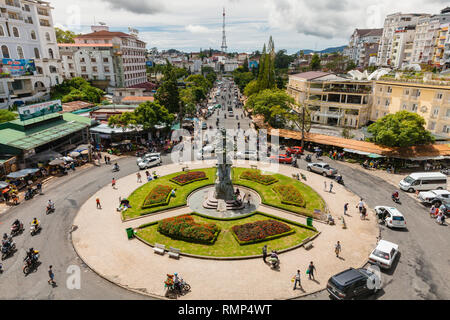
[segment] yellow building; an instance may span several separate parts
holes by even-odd
[[[426,128],[434,134],[450,137],[450,81],[444,81],[432,80],[424,81],[420,79],[396,80],[392,79],[382,79],[374,82],[372,105],[370,119],[371,121],[375,121],[383,117],[388,114],[392,114],[404,110],[417,113],[426,120]]]
[[[311,119],[313,123],[342,127],[360,128],[366,124],[369,120],[370,109],[369,105],[370,101],[370,95],[372,88],[372,82],[352,80],[329,73],[321,72],[306,72],[289,76],[289,82],[287,88],[288,94],[294,98],[298,103],[307,105],[311,113]]]

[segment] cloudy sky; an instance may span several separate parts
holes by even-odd
[[[106,22],[112,31],[127,31],[129,26],[138,29],[140,33],[140,38],[147,42],[149,48],[167,49],[172,48],[188,51],[211,48],[219,49],[222,41],[222,8],[226,6],[227,16],[227,40],[229,51],[251,52],[255,50],[261,50],[264,43],[268,41],[269,35],[273,36],[276,49],[286,49],[291,53],[304,49],[320,50],[329,47],[346,45],[354,28],[381,28],[386,15],[396,12],[411,13],[437,13],[448,4],[449,0],[380,0],[376,1],[362,0],[77,0],[73,1],[61,0],[48,0],[54,8],[53,15],[55,25],[78,32],[87,33],[94,22]]]

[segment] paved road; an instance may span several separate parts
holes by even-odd
[[[0,233],[9,232],[9,228],[16,217],[28,224],[35,216],[41,221],[44,229],[39,235],[31,237],[27,228],[25,233],[15,238],[19,251],[3,262],[5,272],[0,275],[0,299],[147,299],[147,297],[132,293],[114,285],[96,275],[85,266],[76,255],[71,245],[70,236],[72,222],[79,207],[94,193],[110,182],[113,175],[110,166],[103,166],[99,168],[91,168],[57,179],[44,189],[45,194],[11,209],[0,217]],[[398,263],[391,272],[384,273],[383,281],[384,289],[374,298],[385,299],[450,299],[450,274],[447,269],[450,264],[450,255],[444,250],[450,239],[449,227],[439,226],[428,217],[427,210],[407,195],[401,194],[402,204],[397,208],[406,216],[408,231],[394,231],[382,227],[382,238],[399,244],[401,255]],[[327,160],[343,174],[347,186],[350,190],[363,198],[370,207],[378,205],[393,205],[390,198],[393,188],[389,183],[363,172],[351,169],[342,164]],[[30,247],[40,250],[42,264],[35,273],[25,277],[21,270],[25,250]],[[81,270],[81,288],[77,290],[69,290],[66,286],[67,268],[72,265],[79,266]],[[136,172],[135,158],[126,158],[119,161],[122,170],[115,177],[120,178]],[[51,289],[47,282],[47,268],[50,263],[54,266],[58,288]],[[49,197],[55,202],[57,210],[54,214],[46,216],[44,210]],[[326,292],[320,292],[305,299],[328,299]],[[228,119],[222,123],[228,128],[235,128],[237,120]],[[251,122],[247,119],[239,121],[242,126]],[[163,163],[170,163],[169,157],[163,157]],[[300,161],[300,166],[306,170],[306,162]],[[208,120],[215,126],[215,115]],[[240,113],[240,108],[234,112]]]

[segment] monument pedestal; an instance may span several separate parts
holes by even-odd
[[[239,203],[239,202],[235,200],[227,201],[219,199],[216,199],[214,190],[211,190],[208,194],[208,195],[206,199],[203,203],[203,207],[207,209],[216,209],[217,211],[224,212],[228,210],[242,210],[245,206],[243,202]]]

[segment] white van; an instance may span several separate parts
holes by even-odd
[[[447,190],[447,176],[441,173],[437,172],[424,172],[422,173],[414,173],[408,176],[401,181],[400,180],[399,186],[402,190],[410,192],[414,192],[418,190],[420,191],[437,190]]]

